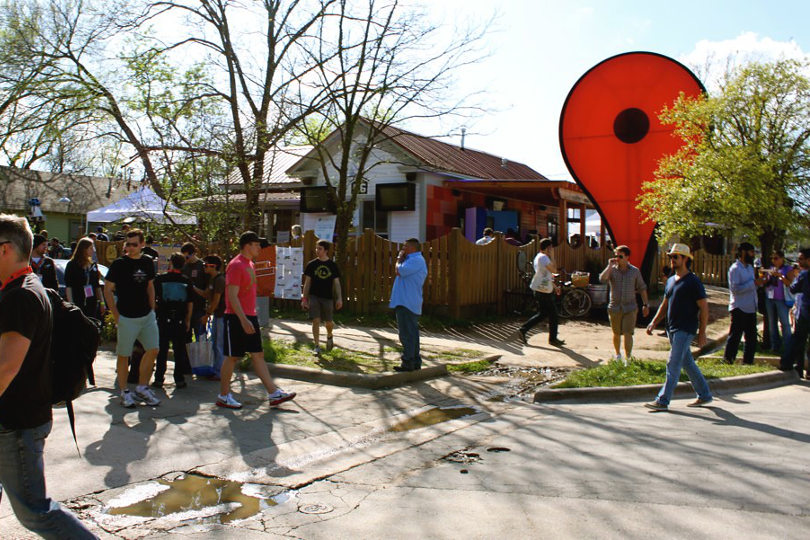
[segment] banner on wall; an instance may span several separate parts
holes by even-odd
[[[297,247],[276,247],[275,283],[274,294],[275,298],[292,299],[300,299],[302,291],[301,288],[301,283],[303,271],[303,248]]]

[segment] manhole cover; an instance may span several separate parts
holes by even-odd
[[[299,512],[306,514],[325,514],[333,511],[335,509],[331,506],[323,503],[315,503],[304,505],[299,507]]]

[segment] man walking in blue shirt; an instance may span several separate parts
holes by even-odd
[[[798,260],[801,271],[790,286],[790,292],[795,295],[802,294],[799,303],[799,315],[796,320],[795,331],[781,358],[780,369],[785,372],[795,368],[801,377],[805,362],[805,351],[807,339],[810,334],[810,248],[802,248],[799,253]],[[810,365],[805,373],[805,378],[810,379]]]
[[[400,366],[394,367],[395,371],[413,371],[421,369],[421,363],[418,319],[421,314],[423,298],[423,285],[427,275],[427,267],[421,252],[419,240],[412,238],[406,241],[398,256],[396,267],[396,276],[393,286],[389,307],[394,308],[398,326],[399,336],[403,349]]]
[[[707,299],[704,287],[699,279],[690,269],[692,256],[688,245],[675,243],[667,255],[672,269],[672,274],[666,283],[665,296],[653,320],[647,328],[647,334],[651,335],[658,323],[666,316],[667,320],[667,334],[670,340],[671,348],[666,370],[666,380],[656,399],[644,406],[655,411],[667,411],[672,396],[679,379],[681,371],[685,370],[697,394],[697,399],[686,406],[699,408],[712,402],[713,398],[707,383],[691,353],[690,344],[697,333],[697,343],[700,348],[706,344],[706,330],[709,312]]]
[[[757,308],[757,286],[763,284],[756,280],[753,267],[754,257],[754,246],[746,241],[738,246],[737,259],[730,267],[728,273],[729,292],[730,296],[729,309],[731,316],[731,326],[724,353],[724,361],[729,364],[734,364],[741,339],[744,334],[745,340],[743,364],[753,364],[757,340],[756,320]]]

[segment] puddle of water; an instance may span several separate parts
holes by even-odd
[[[437,424],[443,422],[472,415],[478,412],[476,409],[469,407],[449,407],[445,408],[439,407],[435,407],[400,422],[388,429],[392,432],[402,432],[421,428]]]
[[[277,497],[262,497],[260,493],[253,490],[258,496],[249,495],[243,490],[244,484],[238,482],[194,474],[189,474],[181,478],[170,481],[161,479],[157,481],[168,488],[149,498],[127,506],[110,508],[108,514],[158,518],[176,513],[194,511],[225,505],[226,511],[217,514],[215,521],[223,524],[253,516],[270,507],[278,504]],[[234,503],[239,505],[233,509]]]

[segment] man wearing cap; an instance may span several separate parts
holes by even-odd
[[[59,287],[57,277],[55,263],[46,253],[48,249],[48,241],[46,237],[40,234],[33,235],[33,246],[30,263],[33,271],[40,279],[44,287],[58,291]]]
[[[741,338],[745,337],[743,364],[753,364],[757,340],[756,320],[757,308],[757,286],[764,284],[764,280],[758,281],[755,276],[753,265],[755,255],[753,245],[747,242],[743,242],[738,246],[737,259],[730,267],[728,271],[729,295],[729,310],[731,317],[731,325],[724,353],[724,362],[732,365],[736,358]]]
[[[96,227],[97,239],[100,241],[108,242],[109,241],[109,237],[108,236],[104,231],[104,230],[103,226],[98,226]]]
[[[695,362],[690,349],[691,342],[697,333],[697,345],[702,348],[706,343],[706,330],[709,312],[707,298],[704,287],[697,276],[690,271],[692,257],[688,245],[675,243],[667,254],[673,273],[667,281],[664,298],[653,320],[647,327],[647,334],[651,335],[654,329],[663,318],[667,316],[667,333],[672,347],[667,363],[666,380],[656,399],[644,405],[654,411],[666,411],[680,376],[681,371],[685,369],[698,398],[686,406],[699,407],[711,403],[713,398],[705,378]]]

